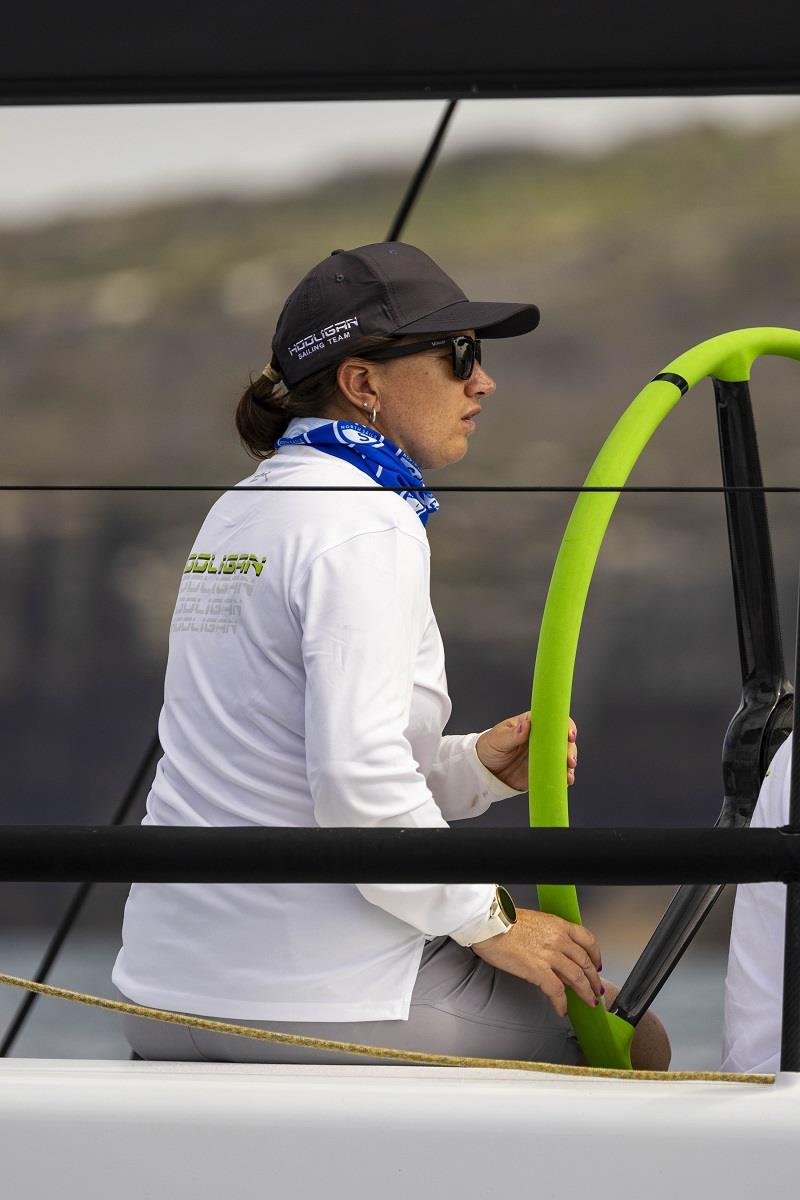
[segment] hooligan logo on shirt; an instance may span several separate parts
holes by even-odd
[[[237,572],[245,575],[252,569],[256,576],[260,576],[266,561],[266,555],[259,558],[253,554],[229,553],[221,556],[218,563],[216,553],[192,553],[189,557],[183,573],[232,575]]]

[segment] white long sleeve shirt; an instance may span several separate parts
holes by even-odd
[[[727,974],[725,984],[723,1052],[722,1070],[752,1073],[773,1073],[779,1071],[782,1017],[783,964],[786,904],[786,886],[778,881],[738,885],[733,917]],[[787,739],[776,752],[763,782],[750,828],[773,828],[787,825],[789,820],[791,768],[791,739]]]
[[[441,640],[429,599],[429,549],[424,527],[407,501],[375,484],[354,466],[308,446],[283,447],[243,484],[368,486],[363,492],[228,492],[213,506],[198,535],[181,582],[171,630],[160,732],[163,753],[148,799],[145,824],[191,826],[447,827],[447,820],[474,816],[513,792],[483,767],[474,748],[478,734],[442,737],[450,713]],[[425,937],[464,932],[489,913],[493,884],[356,884],[351,885],[261,884],[188,885],[137,884],[130,892],[113,980],[122,993],[141,1003],[230,1018],[318,1021],[406,1020]],[[323,422],[293,420],[289,436]]]

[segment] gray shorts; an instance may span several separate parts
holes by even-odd
[[[446,936],[426,942],[412,996],[408,1020],[349,1022],[243,1022],[253,1027],[326,1039],[459,1056],[504,1058],[572,1064],[584,1061],[569,1021],[558,1017],[538,987],[494,968]],[[132,1049],[144,1060],[312,1064],[316,1063],[353,1065],[388,1060],[260,1041],[166,1024],[155,1020],[125,1016],[123,1029]]]

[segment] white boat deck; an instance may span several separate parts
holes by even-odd
[[[6,1194],[37,1200],[236,1200],[259,1196],[288,1200],[481,1200],[637,1197],[659,1200],[720,1197],[753,1200],[767,1187],[776,1198],[795,1194],[800,1133],[800,1075],[781,1075],[773,1086],[711,1082],[664,1082],[585,1079],[511,1071],[388,1066],[297,1066],[0,1059],[0,1157]]]

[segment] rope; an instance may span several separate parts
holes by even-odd
[[[553,1074],[583,1078],[603,1078],[668,1082],[721,1082],[772,1085],[775,1081],[775,1075],[701,1071],[663,1072],[643,1070],[623,1070],[526,1061],[522,1060],[482,1058],[437,1054],[329,1040],[266,1030],[118,1001],[0,973],[0,983],[54,998],[166,1023],[218,1033],[333,1052],[340,1052],[431,1066],[519,1070],[542,1074]]]

